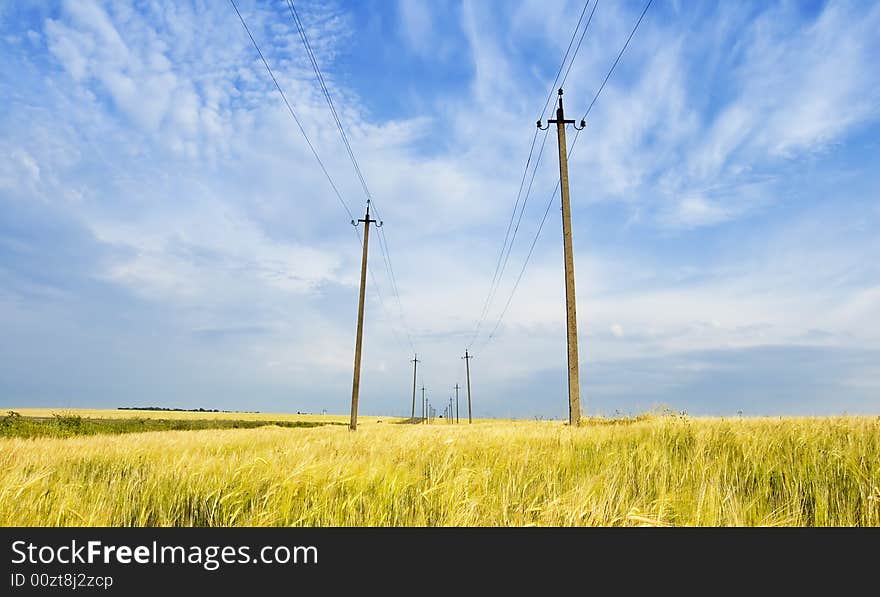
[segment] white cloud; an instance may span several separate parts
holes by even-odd
[[[787,161],[815,154],[845,135],[857,125],[875,119],[880,111],[877,78],[871,65],[879,48],[874,32],[880,24],[880,11],[876,6],[864,13],[844,4],[830,3],[812,24],[804,23],[796,5],[769,5],[750,23],[721,7],[715,15],[717,26],[688,32],[685,44],[647,18],[626,55],[626,63],[636,72],[634,81],[620,82],[628,76],[616,71],[593,111],[591,121],[572,157],[572,171],[603,174],[591,178],[589,199],[630,202],[657,224],[673,228],[690,228],[714,225],[740,217],[773,202],[775,197],[765,173]],[[582,56],[584,66],[573,69],[573,76],[602,80],[606,66],[603,51]],[[694,70],[694,65],[709,57],[704,70]]]
[[[711,203],[701,196],[691,196],[679,199],[669,214],[665,217],[664,221],[675,227],[689,228],[713,224],[727,219],[730,214],[729,210],[719,205]]]
[[[208,339],[216,361],[242,356],[230,369],[246,380],[265,376],[281,383],[328,374],[312,387],[343,387],[350,371],[359,251],[343,213],[233,14],[218,5],[157,4],[146,9],[75,2],[44,24],[47,47],[70,78],[55,76],[44,115],[19,110],[29,129],[11,130],[13,158],[0,165],[0,188],[42,184],[55,209],[111,250],[91,274],[136,296],[170,328]],[[576,221],[578,291],[582,360],[588,363],[780,343],[872,347],[880,342],[876,272],[863,264],[875,245],[842,224],[818,212],[780,229],[752,232],[727,253],[691,243],[692,256],[668,255],[658,237],[672,230],[681,238],[701,228],[726,224],[774,201],[774,164],[828,147],[874,114],[864,100],[877,82],[869,63],[878,9],[865,14],[847,42],[830,34],[854,18],[843,6],[831,5],[813,26],[773,27],[785,10],[773,8],[743,30],[725,23],[747,48],[731,78],[722,55],[731,39],[717,39],[661,19],[647,19],[597,105],[570,164],[575,207],[591,218]],[[387,228],[398,286],[429,385],[441,389],[460,381],[460,359],[485,294],[517,188],[535,114],[548,90],[521,47],[560,47],[560,23],[526,33],[524,24],[543,7],[529,2],[501,20],[489,4],[464,4],[460,23],[475,71],[462,93],[419,118],[383,120],[371,117],[334,63],[350,32],[347,17],[330,6],[309,6],[308,30]],[[555,206],[510,309],[490,345],[476,344],[475,376],[483,391],[559,368],[565,357],[559,213]],[[278,19],[273,6],[245,6],[245,15],[345,199],[359,215],[364,200],[311,75],[288,21]],[[383,311],[370,278],[365,368],[378,373],[364,383],[390,405],[397,380],[408,380],[408,351],[376,241],[370,259],[386,304]],[[603,4],[566,87],[567,106],[576,114],[592,95],[633,22],[634,14]],[[510,264],[482,332],[493,328],[556,178],[555,141],[551,134]],[[412,45],[433,45],[429,10],[416,3],[399,5]],[[596,210],[624,201],[636,216],[614,242],[614,219]],[[704,370],[700,363],[680,363],[683,371]],[[727,93],[707,99],[707,85]],[[54,200],[77,193],[76,205]],[[720,62],[702,70],[705,55]],[[846,116],[825,114],[833,104]]]
[[[9,151],[5,159],[0,160],[0,188],[5,188],[11,190],[18,190],[21,186],[33,188],[40,182],[40,167],[35,158],[23,149],[16,148]]]
[[[435,48],[436,41],[432,34],[431,11],[429,3],[409,0],[398,0],[397,7],[404,35],[413,50],[418,54],[427,55]]]

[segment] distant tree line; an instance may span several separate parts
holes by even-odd
[[[150,406],[146,407],[136,406],[134,407],[118,407],[117,410],[133,410],[156,411],[168,411],[191,412],[205,412],[248,413],[258,413],[261,411],[236,411],[212,409],[196,408],[190,409]]]

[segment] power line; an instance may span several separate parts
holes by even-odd
[[[494,300],[495,295],[500,287],[501,276],[505,270],[512,250],[514,241],[522,220],[524,212],[533,184],[537,171],[537,167],[543,154],[546,141],[549,133],[549,128],[543,137],[537,160],[531,174],[525,197],[521,205],[517,222],[512,235],[511,240],[507,247],[499,276],[498,283],[491,294],[490,303]]]
[[[649,0],[636,23],[630,33],[625,43],[618,54],[601,85],[594,96],[585,113],[582,120],[586,120],[587,117],[595,104],[623,54],[651,5],[654,0]],[[569,159],[573,151],[581,131],[578,130],[568,151]]]
[[[318,162],[334,193],[350,218],[356,220],[347,204],[341,195],[336,185],[316,151],[303,127],[261,50],[234,1],[229,0],[262,61],[274,84],[305,140],[317,162]],[[369,274],[373,282],[372,286],[379,300],[380,305],[388,320],[393,321],[388,313],[383,297],[372,268],[368,266]],[[397,343],[402,349],[402,345],[393,325],[390,327]],[[354,231],[359,245],[363,244],[359,232],[355,227]]]
[[[339,201],[342,205],[351,219],[355,219],[351,210],[343,198],[321,159],[317,153],[304,128],[283,91],[266,59],[241,14],[234,0],[229,0],[260,57],[276,88],[281,96],[289,112],[293,118],[313,155],[320,166],[323,173],[327,179]]]
[[[589,5],[589,0],[584,5],[565,54],[550,89],[548,96],[541,113],[542,120],[554,98],[555,92],[558,87],[563,87],[569,73],[585,36],[589,27],[598,4],[598,0],[594,2],[592,11],[578,41],[577,45],[562,80],[560,82],[559,77],[566,62],[566,59],[579,29],[584,16]]]
[[[537,241],[543,228],[554,199],[559,188],[559,181],[558,181],[551,195],[538,228],[530,246],[522,267],[512,288],[511,292],[499,317],[494,327],[481,347],[481,349],[485,348],[493,339],[498,328],[511,303],[513,297],[523,276]]]
[[[334,103],[326,82],[308,38],[305,27],[298,13],[292,0],[287,0],[288,8],[314,72],[352,165],[368,201],[371,201],[377,218],[381,219],[381,215],[369,189]],[[378,238],[381,252],[392,290],[398,306],[401,322],[411,348],[415,353],[415,348],[409,328],[407,324],[391,259],[390,250],[384,227],[379,229]]]
[[[390,323],[392,319],[386,307],[385,302],[375,276],[372,268],[368,265],[367,269],[372,283],[372,287],[376,293],[379,300],[380,306],[386,318]],[[391,325],[389,327],[391,330],[396,342],[401,350],[405,349],[396,331],[395,326]],[[355,228],[358,240],[358,242],[362,244],[362,240],[359,232],[357,228]]]
[[[332,116],[341,136],[344,145],[355,170],[357,176],[368,199],[372,199],[371,194],[368,188],[357,160],[352,149],[346,133],[334,104],[332,98],[309,41],[303,24],[292,0],[287,0],[287,4],[291,15],[322,91],[330,109]]]
[[[646,5],[639,18],[628,37],[625,43],[618,54],[611,68],[604,79],[602,84],[596,93],[585,113],[583,119],[585,120],[601,93],[627,47],[643,19],[643,18],[654,0],[648,0]]]
[[[546,101],[542,109],[541,114],[542,119],[553,99],[555,90],[559,81],[559,77],[565,64],[585,14],[590,2],[587,0],[584,5],[559,68],[552,84]],[[565,77],[560,85],[564,84],[564,81],[567,76],[573,62],[581,45],[579,41],[575,51],[570,62]],[[592,20],[592,15],[598,4],[598,0],[595,1],[593,10],[590,15],[589,19],[581,37],[581,41],[589,26],[589,21]]]
[[[533,153],[535,142],[537,138],[538,131],[537,128],[534,132],[529,152],[517,194],[516,199],[511,215],[493,275],[492,280],[477,323],[468,343],[468,348],[472,345],[478,334],[487,314],[489,306],[493,298],[500,267],[503,259],[514,220],[516,216],[517,210]]]
[[[537,128],[532,141],[532,145],[517,197],[508,227],[504,242],[501,249],[493,278],[476,327],[468,343],[470,348],[478,336],[479,332],[500,285],[500,281],[506,267],[513,244],[522,219],[529,193],[543,152],[547,137],[547,132],[542,141],[529,184],[525,199],[520,206],[519,202],[524,187],[524,183],[529,171],[528,167],[534,147],[534,143],[537,133]],[[513,234],[508,245],[508,240],[514,219],[516,220],[516,225],[513,229]],[[515,217],[519,206],[519,218]]]
[[[472,346],[478,335],[499,287],[524,211],[543,151],[546,135],[542,141],[538,156],[535,162],[528,188],[525,197],[522,196],[525,181],[528,174],[538,133],[537,128],[533,134],[528,155],[514,205],[490,285],[480,316],[468,343],[468,347]],[[542,118],[552,100],[561,73],[565,65],[589,4],[591,0],[587,0],[581,12],[547,98],[541,112]],[[569,63],[561,84],[565,81],[579,50],[598,4],[596,0],[592,10]],[[514,228],[512,223],[516,217],[518,207],[520,213]]]
[[[598,0],[594,4],[588,20],[586,25],[582,33],[575,51],[575,57],[578,52],[592,20],[594,14],[598,5]],[[560,81],[559,87],[564,87],[566,81],[575,59],[572,59],[561,82]],[[552,89],[551,94],[549,99],[552,99]]]
[[[388,256],[387,263],[393,290],[397,301],[400,317],[412,352],[417,352],[415,348],[405,316],[400,297],[399,288],[397,284],[392,263],[390,257],[390,247],[384,231],[384,227],[381,227],[380,234],[376,236],[380,241],[380,246],[384,246],[385,254]],[[378,217],[379,213],[377,208],[376,212]]]
[[[506,266],[516,235],[528,197],[528,191],[523,203],[514,233],[512,239],[510,236],[511,231],[522,196],[525,180],[528,174],[529,168],[531,161],[538,132],[536,128],[533,134],[528,155],[514,205],[496,265],[488,293],[475,328],[468,343],[469,348],[476,339],[483,322],[488,314],[488,310],[492,302],[500,284],[500,279]],[[553,92],[555,88],[565,64],[589,3],[589,0],[587,0],[583,8],[559,68],[555,77],[546,101],[542,109],[542,118],[553,96]],[[529,187],[531,189],[531,183],[534,179],[535,173],[543,151],[544,144],[546,140],[546,133],[536,161]],[[581,46],[579,41],[577,50]],[[510,240],[510,244],[508,247],[508,240]],[[592,12],[590,18],[592,20]]]
[[[551,206],[561,183],[557,178],[556,185],[548,203],[543,216],[525,259],[522,267],[505,305],[493,329],[481,347],[485,348],[493,338],[509,306],[527,267],[535,245],[542,230]],[[584,115],[583,120],[587,117],[616,67],[653,1],[649,0],[646,5],[611,67],[605,77]],[[569,159],[579,137],[580,131],[578,130],[567,152]]]

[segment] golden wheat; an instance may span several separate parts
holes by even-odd
[[[481,422],[470,425],[411,425],[372,421],[353,434],[340,425],[297,430],[272,427],[243,430],[170,431],[111,436],[0,440],[0,525],[175,525],[465,526],[488,525],[880,525],[880,418],[867,417],[756,419],[707,419],[660,416],[573,428],[554,422]]]

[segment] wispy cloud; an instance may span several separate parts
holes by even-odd
[[[348,219],[279,98],[230,6],[162,1],[139,7],[90,0],[0,9],[0,37],[5,57],[0,72],[0,225],[0,320],[8,331],[0,347],[7,359],[0,381],[9,402],[47,400],[68,390],[95,404],[121,400],[131,378],[168,403],[215,395],[231,407],[246,394],[263,409],[346,408],[360,252]],[[864,357],[880,344],[880,273],[875,265],[878,179],[864,148],[877,133],[879,9],[832,2],[814,12],[796,4],[682,8],[659,3],[652,9],[595,107],[571,159],[583,367],[602,376],[584,388],[606,410],[616,403],[644,406],[650,386],[666,399],[687,388],[687,404],[696,404],[729,353],[739,376],[768,356],[762,347],[779,346],[773,361],[789,380],[813,365],[779,356],[805,350],[836,365],[833,388],[874,387]],[[549,15],[541,2],[452,6],[410,2],[382,5],[368,16],[360,4],[296,3],[385,223],[402,303],[424,365],[424,382],[442,392],[461,375],[459,354],[476,322],[510,214],[534,125],[582,4],[574,1]],[[497,337],[477,355],[475,378],[486,414],[505,414],[501,394],[527,416],[564,374],[564,321],[558,209],[554,208]],[[242,1],[240,8],[346,202],[358,213],[364,201],[284,5]],[[387,412],[408,405],[408,349],[381,255],[373,244],[365,360],[366,411]],[[566,107],[579,119],[642,8],[601,3],[566,84]],[[491,329],[512,286],[558,173],[551,135],[487,329]],[[742,390],[779,396],[766,371],[762,381],[742,382]],[[37,383],[32,371],[50,368],[52,382]],[[797,403],[780,399],[778,409],[797,409]],[[375,109],[392,102],[405,113]]]

